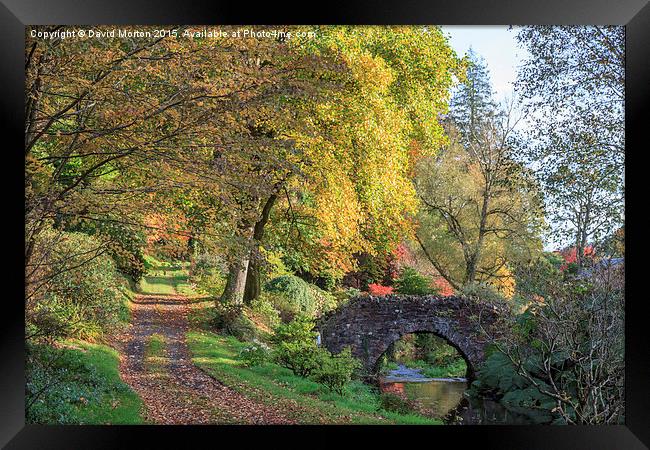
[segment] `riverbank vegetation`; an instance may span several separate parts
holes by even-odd
[[[116,339],[129,327],[131,312],[141,295],[189,299],[187,342],[193,363],[224,385],[261,404],[279,405],[297,423],[438,423],[410,399],[365,384],[352,348],[334,354],[318,344],[313,323],[353,298],[388,295],[464,296],[506,311],[497,333],[488,336],[488,356],[471,388],[473,395],[488,396],[529,414],[540,424],[621,423],[623,419],[624,218],[623,29],[619,27],[523,27],[512,31],[530,56],[518,71],[516,97],[502,104],[495,99],[486,62],[473,51],[457,56],[440,27],[289,26],[295,37],[243,38],[227,32],[217,38],[185,37],[42,40],[26,36],[25,225],[26,418],[36,423],[143,423],[141,399],[119,379],[119,360],[130,357]],[[431,334],[403,335],[385,355],[384,369],[403,364],[433,378],[464,377],[468,365],[450,344]],[[147,367],[169,375],[165,336],[154,334],[144,351]]]

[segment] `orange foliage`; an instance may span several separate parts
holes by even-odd
[[[381,284],[369,284],[368,287],[369,294],[375,296],[380,296],[389,295],[393,293],[393,287],[380,285]]]
[[[432,287],[436,288],[441,296],[445,297],[454,295],[454,289],[447,280],[440,276],[439,276],[434,279],[432,283]]]

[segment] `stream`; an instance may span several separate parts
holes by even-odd
[[[419,369],[408,368],[400,364],[397,369],[391,370],[380,382],[380,392],[391,392],[405,397],[416,402],[420,408],[426,411],[426,415],[442,419],[445,424],[471,425],[526,424],[533,423],[527,416],[515,413],[509,410],[499,402],[483,398],[471,398],[465,394],[469,386],[465,378],[426,378]]]

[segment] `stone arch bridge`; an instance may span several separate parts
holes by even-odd
[[[349,303],[326,315],[320,320],[317,327],[320,332],[322,344],[331,352],[337,353],[347,346],[351,347],[353,355],[361,360],[366,372],[369,376],[375,375],[379,369],[378,361],[391,344],[405,334],[423,332],[432,333],[446,340],[451,346],[455,347],[466,361],[468,368],[467,378],[474,378],[475,370],[483,363],[485,347],[489,342],[489,338],[481,331],[481,327],[489,330],[504,311],[493,305],[488,305],[471,299],[460,297],[391,295],[381,297],[363,296],[352,299]]]

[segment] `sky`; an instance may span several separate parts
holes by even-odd
[[[449,38],[449,43],[459,56],[463,56],[471,46],[475,52],[484,58],[490,72],[492,84],[496,92],[496,99],[501,102],[508,96],[512,96],[513,90],[513,83],[516,77],[516,68],[527,55],[526,50],[518,47],[515,38],[517,31],[516,27],[509,31],[507,26],[442,26],[442,30]]]

